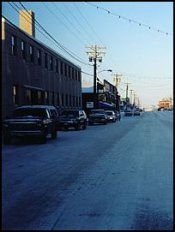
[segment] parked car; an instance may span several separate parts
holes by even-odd
[[[133,113],[134,116],[140,116],[140,111],[139,110],[135,110]]]
[[[107,124],[108,120],[107,114],[106,113],[104,109],[92,109],[90,114],[89,115],[89,124],[91,125],[95,123],[100,123]]]
[[[133,114],[132,110],[128,109],[124,111],[124,116],[132,116]]]
[[[41,143],[45,143],[47,138],[47,134],[51,134],[52,139],[56,139],[57,137],[58,123],[58,116],[56,108],[54,106],[40,105],[25,105],[27,106],[22,106],[18,107],[13,111],[11,116],[7,117],[3,122],[3,134],[4,144],[6,144],[10,143],[12,138],[14,137],[35,136],[39,139]]]
[[[79,130],[82,126],[83,129],[86,129],[87,125],[87,117],[86,113],[82,110],[63,110],[60,117],[59,116],[59,120],[60,128],[70,129],[68,128],[73,127],[75,128],[75,130]]]
[[[115,122],[116,122],[117,118],[117,117],[114,111],[110,110],[106,110],[106,113],[108,117],[108,121]]]

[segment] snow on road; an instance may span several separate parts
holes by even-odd
[[[173,170],[173,151],[172,112],[149,112],[137,117],[123,117],[121,122],[113,123],[106,125],[97,125],[89,127],[84,131],[76,131],[60,132],[58,139],[55,141],[49,140],[45,145],[33,144],[15,144],[3,147],[3,228],[8,229],[51,229],[55,230],[62,229],[114,229],[118,230],[127,229],[172,229],[173,201]]]

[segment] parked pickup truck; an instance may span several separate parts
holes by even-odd
[[[91,125],[95,123],[98,123],[107,124],[108,120],[108,117],[104,109],[92,109],[90,114],[89,115],[89,125]]]
[[[14,137],[34,136],[39,139],[41,143],[45,143],[47,138],[46,138],[48,134],[51,134],[52,139],[56,139],[57,137],[58,123],[58,114],[56,109],[54,106],[40,105],[28,105],[24,106],[21,106],[16,108],[12,113],[12,115],[4,120],[2,125],[3,127],[3,134],[4,144],[9,144],[13,136]]]

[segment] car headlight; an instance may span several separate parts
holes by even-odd
[[[43,122],[44,125],[46,125],[52,122],[52,120],[50,119],[44,119]]]

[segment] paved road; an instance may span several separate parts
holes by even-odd
[[[8,146],[4,146],[2,151],[3,167],[2,185],[3,195],[3,229],[45,229],[49,230],[68,229],[90,229],[141,230],[172,229],[173,207],[173,125],[173,112],[165,112],[147,112],[139,117],[123,117],[120,122],[103,125],[97,125],[89,127],[84,131],[61,131],[56,141],[49,139],[47,144],[37,144],[35,141],[23,143],[17,141],[13,144]]]

